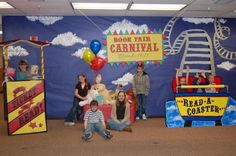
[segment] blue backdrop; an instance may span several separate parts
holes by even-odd
[[[172,18],[166,17],[89,17],[95,24],[91,23],[87,18],[75,16],[57,17],[37,17],[5,16],[3,19],[3,34],[4,40],[27,39],[33,35],[38,36],[38,40],[53,42],[50,47],[45,48],[45,71],[46,95],[47,113],[48,117],[64,117],[72,105],[74,89],[77,82],[77,74],[83,73],[87,76],[90,83],[93,84],[96,73],[89,67],[87,63],[78,56],[73,55],[76,51],[85,47],[89,47],[90,42],[94,39],[103,40],[103,31],[108,30],[120,30],[124,31],[128,29],[134,29],[139,30],[148,28],[151,30],[155,29],[164,31],[167,24]],[[171,88],[172,79],[175,75],[175,68],[179,68],[182,59],[184,48],[178,54],[170,55],[160,64],[146,64],[145,68],[150,77],[151,85],[150,94],[147,101],[147,114],[151,116],[165,116],[165,102],[174,99],[174,95]],[[170,39],[171,44],[173,44],[178,35],[184,31],[192,29],[200,29],[205,30],[212,40],[216,31],[214,27],[214,18],[179,18],[172,27],[173,27]],[[236,84],[235,80],[236,70],[234,67],[235,62],[233,54],[231,59],[222,58],[218,54],[213,45],[214,60],[216,75],[222,76],[224,84],[230,85],[230,95],[236,99]],[[129,72],[135,74],[136,64],[126,65],[112,65],[106,64],[104,68],[98,72],[102,74],[103,80],[108,89],[115,90],[116,86],[110,82],[117,79]],[[28,46],[20,46],[28,51],[30,55],[24,56],[19,56],[20,54],[16,52],[14,56],[10,57],[9,66],[16,68],[19,60],[23,58],[28,60],[30,64],[36,64],[40,65],[40,55],[39,50]],[[236,37],[236,19],[221,19],[221,24],[230,28],[230,33],[227,39],[221,41],[222,46],[229,51],[236,51],[236,47],[235,43]],[[68,45],[66,39],[60,38],[59,34],[64,34],[70,32],[75,35],[77,40]],[[126,88],[132,87],[130,83]],[[226,62],[231,65],[221,64]],[[228,66],[233,68],[229,70]],[[57,42],[57,36],[59,41]]]

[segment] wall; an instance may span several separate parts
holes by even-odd
[[[146,72],[150,75],[151,87],[150,94],[147,100],[147,113],[151,116],[165,116],[165,102],[174,99],[174,95],[171,88],[172,79],[175,75],[175,68],[181,68],[181,72],[184,76],[186,65],[190,65],[192,75],[202,70],[214,74],[222,76],[223,83],[230,85],[230,95],[235,98],[236,94],[234,78],[236,74],[235,65],[236,53],[234,52],[236,48],[235,42],[236,38],[236,19],[194,18],[181,18],[159,17],[88,17],[95,23],[92,23],[84,17],[35,17],[7,16],[3,18],[4,40],[23,39],[29,39],[29,36],[35,35],[40,40],[48,41],[53,44],[45,50],[45,74],[47,106],[48,117],[64,117],[72,105],[74,87],[77,83],[76,76],[80,73],[85,73],[88,78],[89,82],[94,83],[94,78],[97,73],[92,70],[85,61],[81,59],[84,48],[89,47],[89,43],[95,39],[102,41],[107,31],[129,31],[134,30],[135,33],[138,29],[140,32],[149,30],[163,31],[166,37],[164,41],[166,55],[164,61],[158,64],[153,64],[153,62],[145,62]],[[114,64],[113,66],[106,64],[104,68],[98,72],[103,75],[103,81],[106,85],[108,89],[115,90],[116,86],[111,82],[123,76],[127,73],[135,73],[136,63],[128,65]],[[12,56],[9,61],[10,66],[16,68],[18,61],[23,58],[28,60],[32,64],[40,64],[40,59],[39,50],[28,46],[22,45],[21,47],[13,48]],[[99,55],[106,57],[106,52],[104,49]],[[129,83],[126,88],[132,87]]]

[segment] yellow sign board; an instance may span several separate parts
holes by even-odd
[[[163,47],[162,34],[131,34],[127,35],[108,35],[107,38],[107,46],[108,58],[108,62],[119,62],[138,61],[145,61],[158,60],[162,60],[163,56]]]
[[[176,97],[175,99],[179,109],[181,116],[196,116],[201,117],[199,116],[206,117],[218,117],[223,116],[224,112],[228,102],[228,96],[222,96],[216,97],[218,96],[213,97],[209,96],[179,96],[181,97]]]
[[[47,131],[46,118],[45,108],[44,81],[42,80],[35,80],[33,81],[23,81],[7,82],[7,100],[8,122],[8,131],[9,135],[23,134],[32,133],[43,132]]]

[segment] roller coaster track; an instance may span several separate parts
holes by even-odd
[[[195,73],[203,71],[207,73],[212,73],[210,74],[215,75],[215,69],[213,53],[212,41],[210,37],[206,31],[201,29],[192,29],[181,32],[175,40],[172,46],[170,42],[171,33],[173,29],[173,27],[178,18],[174,16],[167,24],[163,32],[164,33],[166,37],[166,42],[165,40],[164,44],[166,48],[165,50],[167,53],[167,55],[174,55],[179,53],[182,51],[184,51],[180,66],[180,76],[187,71],[183,69],[186,65],[190,66],[190,73]]]
[[[221,45],[220,40],[224,40],[228,39],[228,38],[230,35],[230,28],[228,27],[224,27],[226,26],[222,27],[220,21],[220,19],[219,18],[216,18],[214,22],[215,32],[213,41],[214,43],[215,49],[220,56],[221,57],[228,60],[236,60],[236,52],[230,51],[226,49]]]
[[[175,23],[179,18],[178,17],[174,17],[172,18],[171,18],[165,27],[163,31],[163,34],[165,34],[165,42],[163,43],[166,49],[164,50],[168,53],[165,54],[169,55],[174,54],[174,51],[172,46],[170,42],[170,39],[172,31],[173,28]]]

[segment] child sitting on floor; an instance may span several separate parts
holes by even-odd
[[[109,140],[113,137],[110,133],[105,127],[106,127],[103,114],[98,108],[98,102],[96,100],[92,100],[90,104],[90,108],[91,107],[85,114],[84,119],[84,125],[85,131],[83,137],[82,135],[82,140],[86,141],[91,139],[94,131],[98,133],[104,138],[108,140]]]

